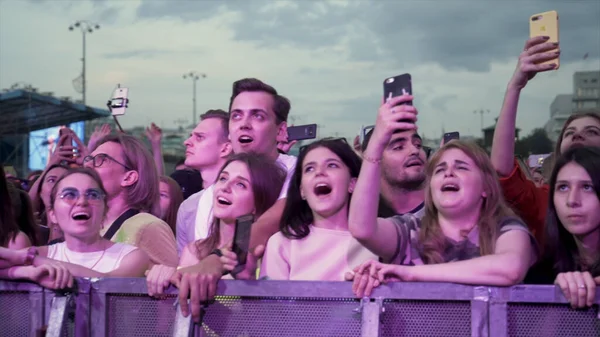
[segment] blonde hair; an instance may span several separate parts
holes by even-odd
[[[451,149],[458,149],[471,158],[482,174],[483,185],[486,196],[482,204],[477,226],[479,230],[479,244],[481,255],[488,255],[493,253],[495,248],[495,242],[498,236],[499,224],[502,219],[509,216],[515,216],[514,212],[507,206],[499,183],[499,179],[486,152],[474,143],[462,141],[452,141],[445,145],[433,155],[428,164],[426,170],[427,178],[425,202],[425,213],[422,220],[419,238],[423,250],[421,254],[425,264],[444,263],[443,255],[447,240],[441,229],[438,218],[438,210],[433,202],[430,182],[435,168],[444,153]]]
[[[156,216],[160,216],[160,207],[159,200],[160,196],[159,187],[159,176],[152,156],[150,152],[140,140],[130,135],[120,133],[115,135],[109,135],[101,139],[96,147],[108,142],[112,142],[120,144],[124,160],[123,164],[129,169],[137,172],[138,176],[137,182],[132,185],[125,187],[126,193],[126,201],[129,207],[135,209],[145,212],[148,212]]]

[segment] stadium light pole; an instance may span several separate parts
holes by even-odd
[[[83,48],[82,57],[82,75],[81,73],[82,81],[82,96],[83,104],[86,105],[86,93],[87,89],[86,80],[86,34],[91,33],[95,30],[97,30],[100,28],[99,24],[95,23],[85,20],[78,20],[73,24],[69,26],[69,30],[72,31],[76,29],[74,28],[79,28],[82,33]]]
[[[192,125],[194,125],[197,123],[196,118],[197,115],[196,110],[196,83],[198,79],[207,77],[207,75],[203,73],[198,73],[194,71],[191,71],[188,73],[183,74],[183,79],[188,79],[188,78],[192,79],[193,85],[193,114]]]

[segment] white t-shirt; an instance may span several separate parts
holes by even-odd
[[[82,266],[100,273],[109,273],[119,268],[120,264],[125,256],[138,249],[137,247],[122,243],[116,243],[104,251],[90,252],[75,252],[68,249],[65,242],[58,243],[48,246],[47,257],[58,261],[71,263]]]
[[[288,239],[280,232],[274,234],[268,241],[260,270],[260,276],[275,280],[318,281],[344,281],[344,275],[368,260],[378,258],[354,238],[349,231],[327,229],[310,226],[310,233],[304,239]]]
[[[209,233],[210,225],[213,219],[213,208],[214,188],[214,184],[204,190],[199,200],[195,221],[195,240],[204,239],[208,237]],[[296,165],[297,157],[283,154],[279,154],[276,162],[286,169],[287,172],[285,181],[278,199],[283,199],[287,197],[287,193]]]

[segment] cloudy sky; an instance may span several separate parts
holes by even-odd
[[[207,78],[198,81],[198,113],[215,108],[227,108],[232,82],[243,77],[257,77],[272,85],[291,100],[294,124],[320,123],[320,135],[356,135],[361,125],[373,124],[382,94],[382,82],[384,78],[408,72],[412,74],[416,105],[420,111],[419,128],[428,137],[438,137],[442,130],[480,135],[480,117],[474,110],[491,110],[484,116],[486,125],[492,124],[499,111],[505,88],[529,33],[528,18],[533,14],[555,9],[560,13],[561,70],[539,76],[527,87],[522,97],[518,124],[526,132],[547,122],[550,103],[556,94],[573,92],[572,76],[576,70],[600,70],[600,0],[569,1],[465,0],[329,1],[325,0],[281,1],[270,0],[188,1],[129,0],[125,1],[0,0],[0,88],[6,88],[17,82],[29,83],[43,91],[52,91],[57,96],[79,97],[71,83],[81,72],[81,33],[68,31],[68,26],[78,20],[89,20],[102,26],[87,37],[88,105],[103,107],[118,82],[130,88],[130,108],[121,121],[127,127],[155,122],[164,127],[174,127],[179,119],[192,120],[192,81],[182,79],[183,74],[192,70],[207,73]]]

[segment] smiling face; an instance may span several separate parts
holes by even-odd
[[[54,203],[49,211],[50,218],[54,223],[58,223],[60,227],[66,236],[81,237],[89,237],[98,235],[101,228],[101,224],[106,212],[105,196],[98,184],[93,178],[86,174],[80,173],[74,173],[61,180],[56,188],[57,192]]]
[[[283,122],[278,125],[275,113],[273,109],[274,99],[272,95],[261,91],[255,92],[243,92],[236,96],[231,105],[229,128],[230,136],[234,153],[253,152],[268,155],[277,152],[277,135],[285,131],[286,123]]]
[[[347,208],[350,196],[354,188],[357,179],[351,177],[349,169],[343,162],[340,157],[326,147],[317,147],[309,151],[304,158],[302,165],[302,175],[300,187],[301,196],[306,200],[315,217],[327,218],[346,208]]]
[[[214,217],[222,220],[228,223],[233,223],[235,219],[241,216],[255,213],[255,206],[251,175],[246,164],[239,161],[233,161],[226,166],[218,177],[214,187],[213,213]]]
[[[486,195],[481,171],[470,157],[462,151],[456,148],[452,148],[445,151],[440,157],[434,168],[430,183],[430,186],[433,203],[440,213],[446,213],[459,214],[481,209],[482,202]]]
[[[553,200],[557,215],[560,221],[567,230],[574,235],[583,236],[587,235],[600,228],[600,202],[597,191],[595,191],[591,177],[583,167],[571,161],[559,170],[554,190]]]

